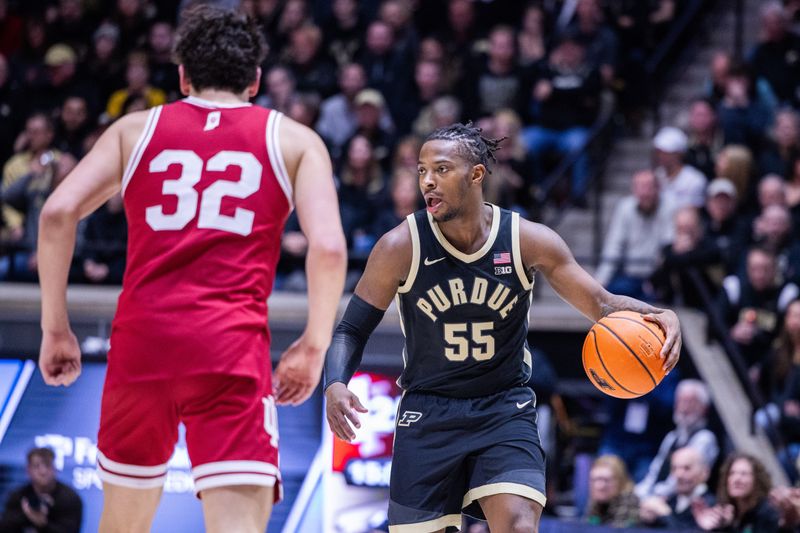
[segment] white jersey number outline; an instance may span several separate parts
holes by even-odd
[[[162,194],[177,196],[177,207],[174,213],[165,214],[163,204],[146,207],[145,217],[149,226],[156,231],[181,230],[198,214],[198,200],[201,195],[193,188],[200,181],[204,167],[206,171],[221,172],[232,166],[239,167],[241,173],[238,181],[218,180],[206,188],[199,202],[198,228],[219,230],[246,236],[252,232],[254,211],[237,207],[234,216],[224,215],[220,212],[223,197],[245,199],[260,189],[263,166],[252,153],[239,151],[220,151],[204,163],[202,159],[192,150],[172,150],[168,149],[161,152],[150,162],[149,169],[151,173],[165,172],[172,164],[180,165],[181,173],[178,179],[163,180]]]

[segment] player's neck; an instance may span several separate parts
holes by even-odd
[[[445,222],[438,223],[440,230],[450,244],[463,253],[470,254],[480,249],[489,237],[493,220],[493,208],[482,201],[479,205],[464,211],[455,218]]]
[[[214,89],[205,89],[198,91],[192,89],[190,92],[190,96],[208,101],[222,103],[241,103],[250,101],[247,95],[247,91],[238,94],[230,91]]]

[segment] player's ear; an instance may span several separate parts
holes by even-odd
[[[262,71],[260,67],[256,67],[256,76],[254,82],[249,85],[247,89],[248,93],[248,97],[251,98],[255,97],[258,92],[259,87],[262,74]]]
[[[477,164],[472,167],[472,173],[471,180],[474,184],[481,185],[485,177],[487,171],[486,167],[482,164]]]
[[[178,65],[179,73],[179,85],[181,93],[185,96],[189,96],[191,91],[191,83],[186,74],[184,66],[181,64]]]

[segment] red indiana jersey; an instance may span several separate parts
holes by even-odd
[[[152,109],[144,129],[128,161],[121,184],[128,225],[127,267],[112,330],[108,377],[109,384],[217,373],[264,378],[270,370],[267,300],[271,292],[284,224],[291,210],[292,190],[277,138],[281,113],[244,103],[234,106],[192,98]]]

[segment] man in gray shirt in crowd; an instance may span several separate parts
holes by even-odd
[[[614,211],[603,249],[601,262],[595,274],[596,279],[611,292],[625,295],[648,301],[649,292],[646,285],[657,264],[662,248],[671,241],[673,224],[671,216],[672,208],[659,193],[659,183],[651,170],[641,170],[634,175],[632,181],[632,194],[622,199]]]

